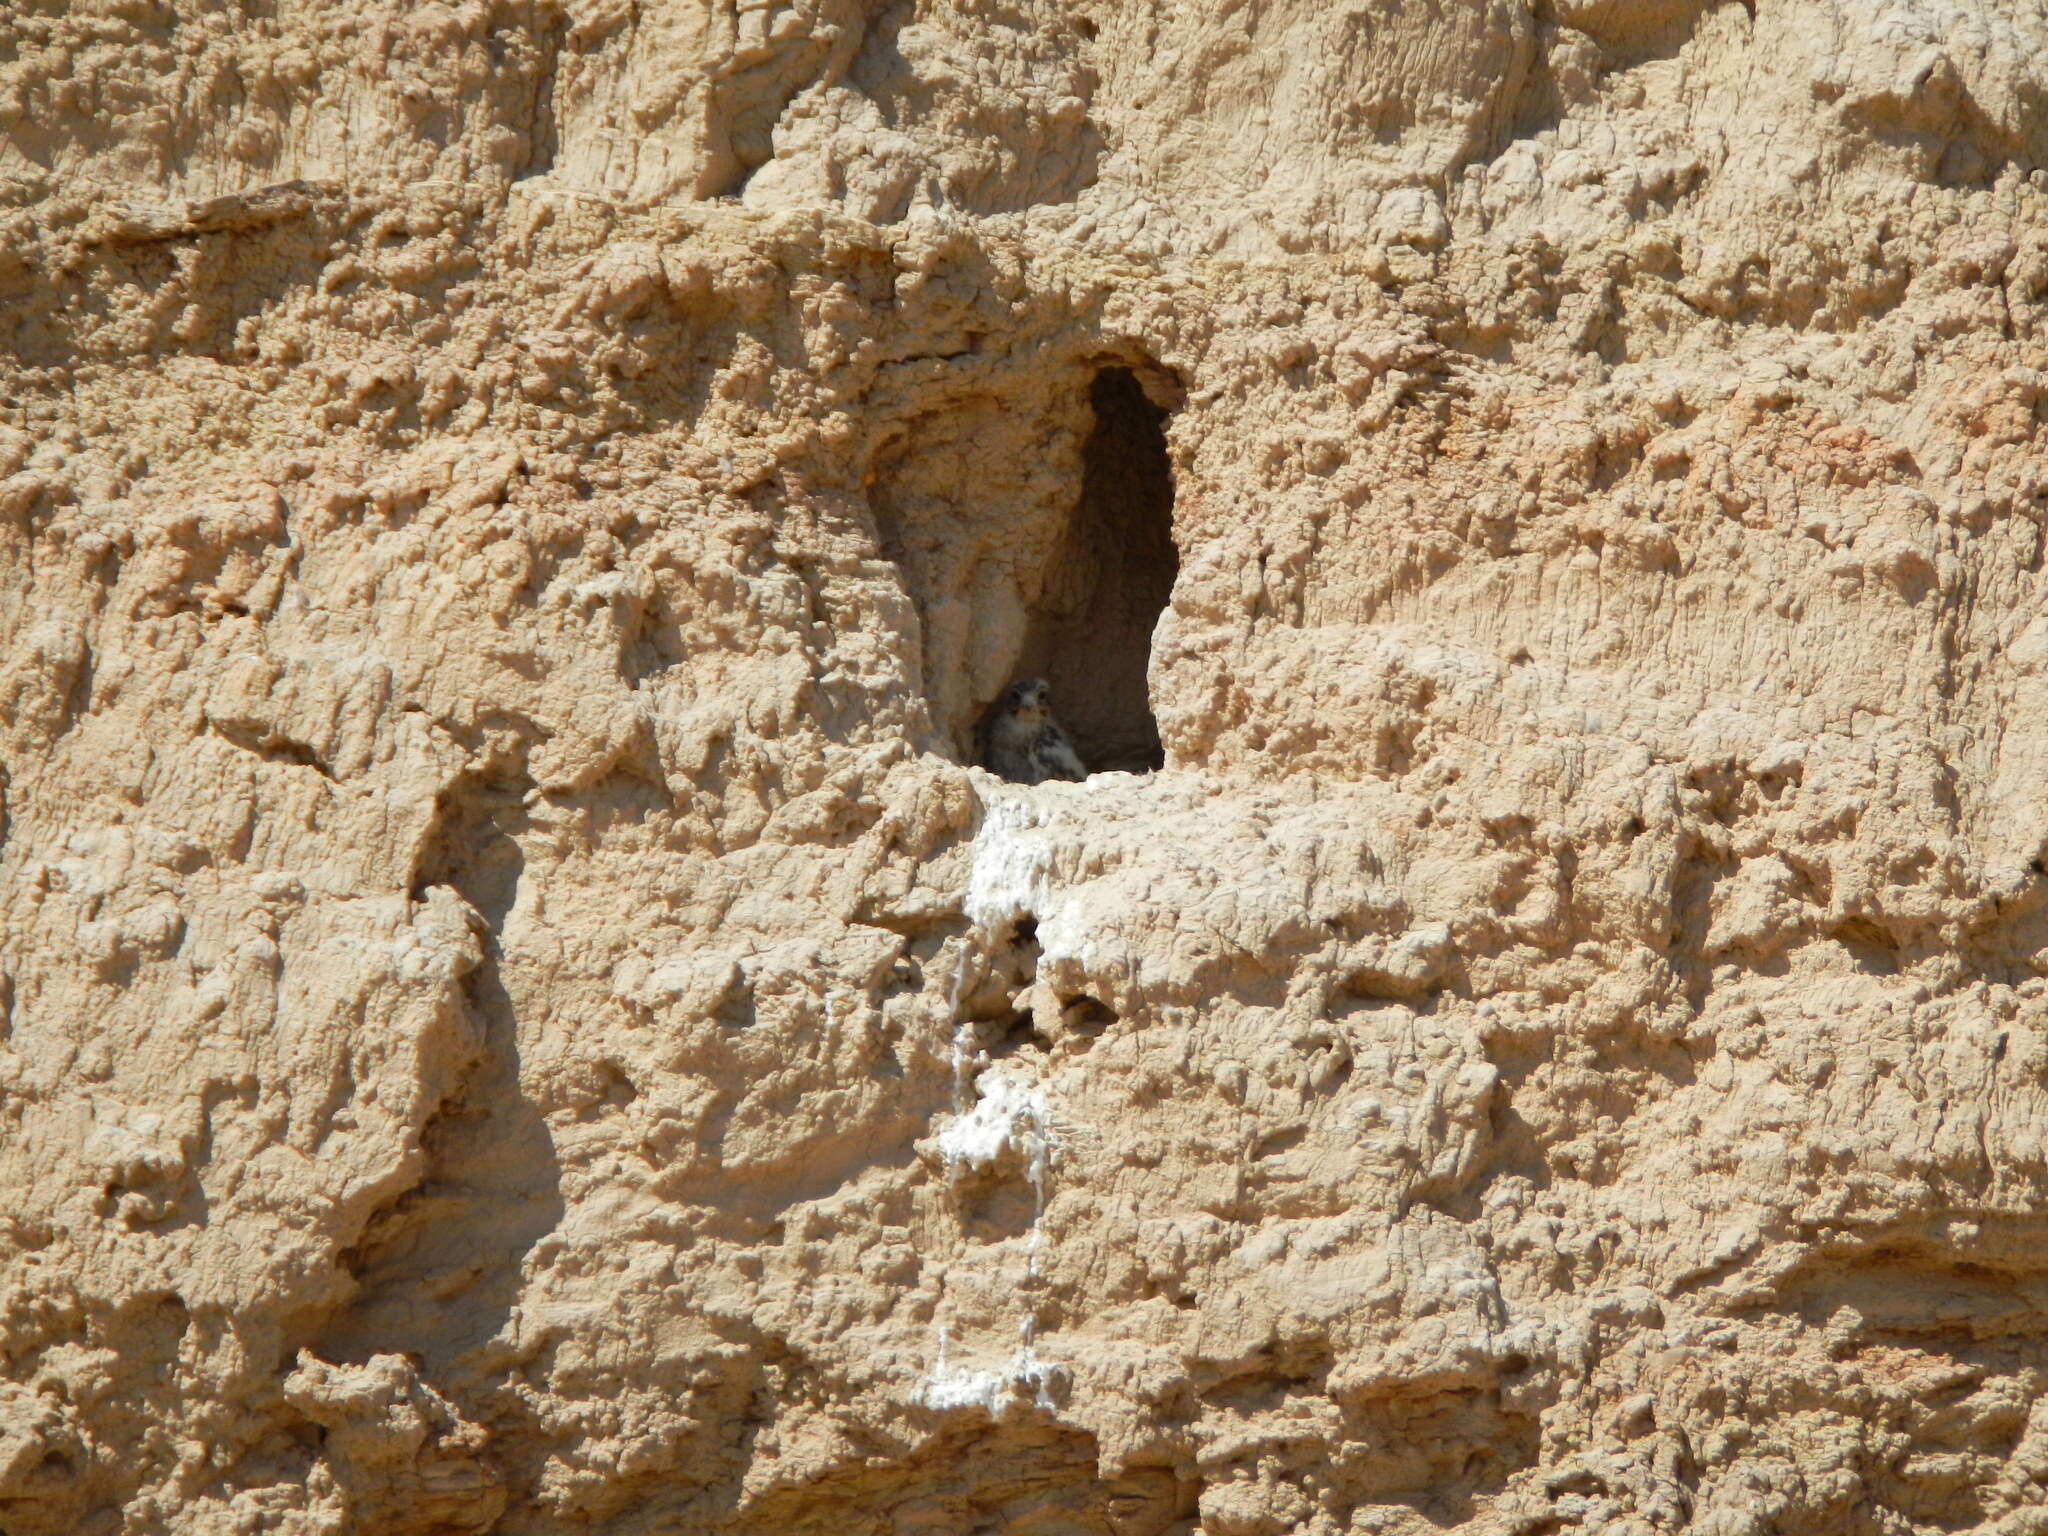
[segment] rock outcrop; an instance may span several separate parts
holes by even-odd
[[[705,1536],[1371,1536],[2048,1530],[2048,16],[2034,0],[1010,0],[347,0],[24,0],[0,16],[0,1530],[11,1536],[671,1532]],[[1020,789],[970,764],[979,712],[1023,670],[1047,675],[1094,778]]]

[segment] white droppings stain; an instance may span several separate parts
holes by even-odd
[[[985,803],[983,819],[975,839],[963,909],[971,924],[988,933],[1023,917],[1037,922],[1037,940],[1046,958],[1068,958],[1086,963],[1090,934],[1084,904],[1075,893],[1057,891],[1054,881],[1056,844],[1051,813],[1025,799],[998,798]]]
[[[1053,1406],[1048,1389],[1059,1368],[1039,1359],[1030,1343],[1022,1344],[1001,1367],[976,1369],[947,1362],[948,1334],[941,1328],[938,1359],[920,1387],[918,1399],[925,1407],[937,1411],[978,1407],[994,1415],[1016,1395],[1028,1388],[1036,1407],[1049,1411]]]
[[[976,939],[970,934],[953,978],[955,1114],[936,1134],[936,1147],[950,1173],[989,1170],[1009,1155],[1020,1156],[1034,1196],[1034,1215],[1025,1244],[1025,1282],[1037,1278],[1051,1165],[1056,1145],[1049,1096],[1017,1064],[1005,1062],[985,1068],[971,1082],[974,1025],[961,1018],[963,997],[977,969]],[[1051,814],[1023,797],[987,800],[973,846],[963,911],[984,942],[1023,918],[1037,921],[1042,947],[1049,927],[1057,941],[1071,928],[1079,938],[1078,902],[1056,896],[1053,880],[1055,845],[1049,829]],[[1022,1343],[1002,1365],[964,1366],[948,1361],[949,1332],[940,1325],[936,1361],[917,1388],[916,1400],[934,1411],[977,1407],[993,1414],[1027,1392],[1041,1410],[1053,1407],[1047,1388],[1060,1369],[1039,1359],[1034,1349],[1035,1319],[1027,1313],[1020,1325]]]
[[[1039,922],[1037,936],[1042,958],[1048,960],[1070,960],[1087,967],[1091,965],[1090,939],[1092,935],[1083,903],[1077,900],[1069,899],[1051,904]]]
[[[937,1136],[938,1148],[950,1167],[987,1168],[1013,1147],[1024,1156],[1034,1185],[1041,1188],[1053,1145],[1049,1103],[1043,1089],[1026,1081],[1022,1075],[1004,1063],[985,1070],[977,1080],[978,1098],[971,1110],[954,1118]]]
[[[963,910],[971,923],[987,931],[1016,918],[1039,914],[1050,903],[1052,855],[1050,839],[1044,836],[1047,814],[1024,799],[997,799],[987,803],[974,843]]]

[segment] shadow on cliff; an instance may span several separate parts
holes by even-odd
[[[443,883],[454,888],[482,920],[484,959],[464,981],[464,1005],[481,1039],[480,1058],[458,1094],[432,1118],[421,1137],[429,1166],[419,1184],[374,1218],[346,1260],[360,1290],[314,1347],[323,1358],[350,1361],[394,1350],[416,1357],[427,1380],[476,1408],[501,1374],[492,1348],[522,1287],[525,1256],[558,1224],[563,1212],[559,1161],[544,1116],[522,1088],[517,1024],[542,982],[504,953],[503,930],[517,899],[525,861],[519,840],[528,823],[523,801],[533,783],[523,769],[494,766],[460,779],[441,794],[432,836],[417,868],[416,890]]]

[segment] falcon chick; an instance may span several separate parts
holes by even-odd
[[[1050,711],[1050,687],[1043,679],[1027,678],[1012,682],[992,707],[983,725],[983,765],[1005,780],[1031,785],[1051,780],[1081,781],[1088,773],[1072,743]]]

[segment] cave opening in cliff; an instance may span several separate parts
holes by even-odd
[[[1171,597],[1179,565],[1173,530],[1174,488],[1164,428],[1168,410],[1153,399],[1132,367],[1115,365],[1098,368],[1088,386],[1093,425],[1084,445],[1080,491],[1032,611],[1023,671],[1044,676],[1051,684],[1055,710],[1091,771],[1147,772],[1163,766],[1164,754],[1148,686],[1154,631]]]

